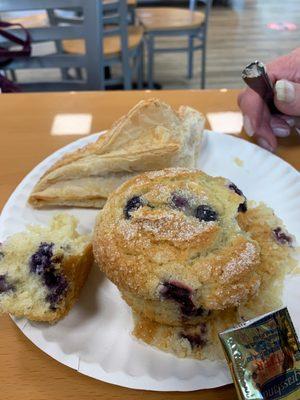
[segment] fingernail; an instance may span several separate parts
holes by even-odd
[[[252,127],[251,121],[250,120],[248,116],[243,116],[243,126],[246,134],[250,137],[252,137],[254,134],[255,133]]]
[[[285,128],[280,125],[276,124],[272,124],[272,121],[270,125],[275,136],[280,137],[285,137],[289,136],[290,132],[290,130],[289,128]]]
[[[280,118],[284,119],[285,122],[291,127],[295,126],[295,119],[292,117],[283,116]]]
[[[290,131],[289,129],[281,128],[272,128],[272,130],[275,136],[280,137],[286,137],[290,135]]]
[[[274,152],[274,150],[272,146],[263,138],[262,139],[261,137],[257,139],[257,142],[259,145],[260,146],[267,150],[271,152]]]
[[[276,82],[275,87],[276,96],[279,101],[281,101],[289,103],[294,101],[295,99],[295,90],[294,85],[290,82],[286,80],[280,80]]]

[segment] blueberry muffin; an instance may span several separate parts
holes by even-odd
[[[96,261],[108,278],[117,285],[125,300],[137,314],[160,323],[176,326],[196,324],[207,319],[215,311],[237,306],[256,293],[260,284],[260,277],[255,271],[260,259],[259,245],[237,223],[237,214],[247,211],[247,203],[243,194],[234,184],[223,178],[213,178],[200,171],[178,168],[173,168],[160,171],[149,172],[127,181],[112,194],[96,221],[93,243],[93,248]]]
[[[218,333],[237,323],[236,313],[231,309],[228,309],[214,312],[214,317],[195,325],[172,326],[155,322],[136,314],[133,315],[134,325],[133,336],[147,344],[174,355],[181,358],[209,359],[212,360],[224,359],[224,354],[218,338]]]
[[[89,236],[79,235],[76,230],[77,222],[75,218],[66,214],[56,215],[48,227],[35,226],[29,227],[26,232],[18,233],[12,236],[0,246],[0,312],[12,314],[19,317],[26,317],[31,320],[40,321],[54,322],[65,316],[78,298],[93,263],[92,245]]]
[[[251,205],[247,212],[239,213],[237,218],[242,229],[248,232],[253,239],[257,241],[260,247],[260,262],[257,268],[257,272],[261,279],[261,284],[256,294],[237,307],[231,308],[214,313],[213,318],[195,325],[187,326],[173,326],[157,323],[139,315],[134,315],[134,326],[133,335],[144,342],[163,351],[171,353],[179,357],[184,357],[215,360],[224,358],[224,353],[220,344],[218,333],[246,320],[256,317],[282,307],[282,293],[284,280],[287,274],[298,273],[295,244],[295,238],[288,232],[283,223],[274,213],[272,209],[261,203],[257,205]]]

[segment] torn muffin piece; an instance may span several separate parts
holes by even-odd
[[[9,313],[18,317],[25,317],[34,321],[42,321],[54,323],[65,316],[75,303],[86,280],[93,262],[92,246],[90,238],[77,232],[77,221],[75,217],[65,214],[59,214],[53,218],[49,226],[30,226],[27,231],[15,234],[10,237],[1,245],[0,270],[0,313]]]

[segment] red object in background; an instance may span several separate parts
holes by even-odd
[[[295,24],[291,22],[278,22],[280,23],[274,22],[272,22],[267,25],[267,27],[270,29],[280,31],[293,31],[298,29],[298,26]]]

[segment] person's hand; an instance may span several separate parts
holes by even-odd
[[[277,145],[277,141],[276,137],[285,137],[289,135],[291,127],[300,128],[300,47],[289,54],[279,58],[267,64],[267,72],[273,84],[275,84],[275,97],[274,101],[276,106],[284,115],[270,115],[269,109],[257,93],[255,93],[252,89],[248,88],[241,93],[238,98],[238,103],[243,115],[244,130],[248,136],[253,136],[259,145],[270,151],[275,151]]]

